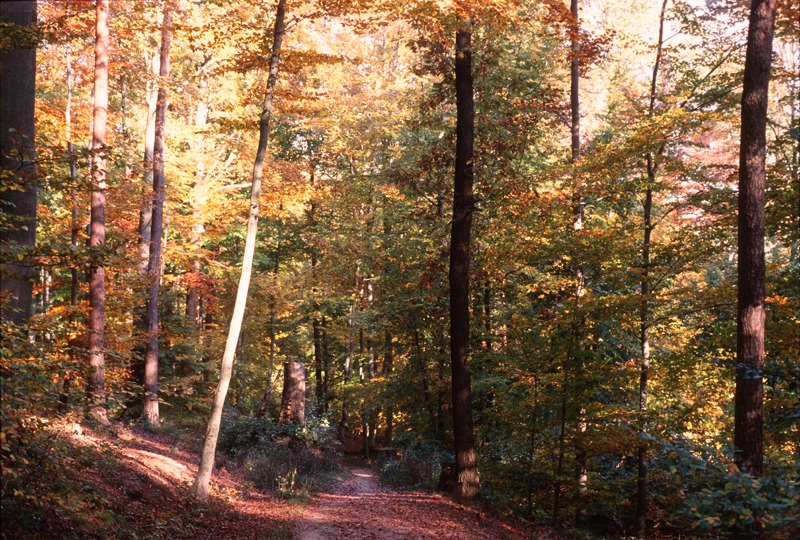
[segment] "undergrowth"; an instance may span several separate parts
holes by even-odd
[[[259,419],[248,416],[229,415],[224,418],[219,439],[219,449],[233,458],[242,468],[247,479],[260,489],[270,490],[277,496],[284,498],[305,497],[328,486],[342,476],[344,469],[325,448],[330,448],[331,438],[330,430],[325,423],[312,421],[306,427],[292,426],[277,426],[267,419]]]
[[[392,486],[407,489],[414,489],[435,490],[441,471],[442,462],[452,460],[452,454],[444,450],[439,444],[429,441],[421,441],[404,450],[399,457],[389,459],[380,466],[379,475],[382,482]]]

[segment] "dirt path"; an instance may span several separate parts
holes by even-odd
[[[296,540],[385,540],[432,539],[487,540],[542,538],[553,538],[542,530],[542,534],[518,523],[506,522],[472,508],[460,505],[439,494],[396,491],[381,485],[372,471],[362,468],[353,468],[350,475],[331,492],[317,496],[301,517],[294,530]]]

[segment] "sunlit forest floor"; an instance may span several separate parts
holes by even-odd
[[[59,435],[66,441],[65,451],[70,454],[66,473],[59,478],[41,478],[34,490],[37,498],[19,508],[3,508],[3,538],[14,539],[134,539],[147,538],[192,539],[268,539],[291,538],[291,522],[302,512],[302,505],[276,498],[247,486],[236,470],[227,470],[225,460],[221,460],[212,480],[211,497],[208,504],[200,504],[188,497],[188,489],[194,478],[199,454],[174,434],[155,434],[132,428],[114,427],[113,431],[97,432],[75,424],[66,424]],[[202,436],[191,438],[201,442]]]
[[[564,539],[568,537],[550,530],[515,520],[501,518],[477,507],[463,506],[440,494],[415,491],[399,491],[380,485],[373,470],[361,467],[353,467],[350,475],[328,492],[315,497],[311,504],[302,515],[295,529],[297,540],[360,539],[392,540],[419,539],[487,540],[506,539]]]
[[[347,461],[344,477],[313,497],[286,499],[255,488],[233,461],[219,454],[207,505],[188,498],[188,489],[194,479],[202,436],[197,427],[158,433],[116,425],[111,430],[95,431],[74,422],[51,427],[56,434],[49,452],[58,451],[67,467],[60,475],[45,474],[30,481],[28,497],[4,501],[2,539],[133,539],[152,538],[175,539],[353,539],[443,538],[480,540],[528,538],[567,539],[566,535],[522,521],[499,517],[480,507],[459,505],[440,493],[395,490],[380,484],[373,471],[362,462]]]

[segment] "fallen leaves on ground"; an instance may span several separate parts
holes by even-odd
[[[478,508],[459,504],[440,494],[421,492],[399,491],[380,485],[372,471],[362,468],[354,468],[351,475],[329,493],[317,496],[296,525],[295,531],[297,540],[388,540],[425,539],[481,540],[522,539],[565,539],[559,533],[515,520],[500,518]]]

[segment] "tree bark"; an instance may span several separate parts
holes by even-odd
[[[109,29],[108,24],[109,0],[96,0],[96,23],[94,101],[91,166],[92,184],[90,226],[90,248],[92,255],[89,272],[89,294],[90,312],[88,328],[89,336],[89,352],[91,371],[89,384],[90,406],[90,414],[96,421],[107,425],[105,390],[104,326],[105,320],[105,272],[103,251],[105,243],[105,198],[107,165],[106,160],[108,97],[108,63]]]
[[[153,179],[151,236],[147,274],[149,283],[145,316],[146,322],[146,338],[143,413],[145,427],[158,427],[160,423],[158,396],[158,378],[159,366],[158,362],[159,342],[159,290],[162,266],[161,261],[163,222],[163,211],[165,195],[164,155],[165,123],[165,116],[167,104],[167,87],[166,82],[170,74],[170,52],[172,37],[172,7],[168,1],[164,8],[161,42],[158,94],[157,98],[153,162]]]
[[[4,177],[4,184],[12,180],[20,189],[0,189],[0,210],[8,219],[7,224],[2,231],[2,241],[3,260],[13,261],[0,264],[0,296],[7,299],[0,303],[0,318],[21,325],[27,322],[32,312],[33,289],[32,276],[34,269],[26,261],[24,254],[21,263],[15,253],[6,255],[10,251],[29,249],[34,246],[36,237],[37,198],[34,135],[36,56],[36,41],[32,35],[20,47],[0,54],[0,88],[2,95],[0,102],[0,170],[13,172],[11,177]],[[0,22],[13,24],[26,29],[33,29],[36,24],[36,2],[32,1],[0,2]]]
[[[756,476],[761,476],[763,464],[763,381],[765,318],[765,258],[764,243],[765,227],[766,127],[772,48],[777,0],[753,0],[751,7],[744,74],[741,117],[741,134],[738,209],[738,282],[737,305],[737,355],[734,433],[735,461],[740,468]]]
[[[277,6],[267,88],[260,119],[259,142],[252,177],[252,183],[247,231],[241,276],[239,282],[234,308],[222,361],[219,383],[215,395],[204,443],[199,470],[191,491],[192,495],[201,500],[207,500],[209,484],[214,463],[216,447],[225,399],[230,382],[237,343],[242,324],[251,274],[256,240],[259,204],[258,200],[260,195],[264,163],[268,144],[269,127],[273,106],[273,98],[278,75],[281,46],[285,29],[284,21],[286,0],[279,0]]]
[[[450,337],[454,434],[454,449],[457,478],[454,495],[459,500],[472,500],[479,497],[480,487],[473,428],[469,358],[470,346],[469,301],[470,238],[472,217],[474,209],[473,179],[474,112],[471,60],[471,38],[470,21],[464,19],[456,36],[455,76],[457,107],[457,119],[453,214],[451,232],[449,279],[450,289]]]
[[[305,404],[306,398],[305,365],[301,362],[286,362],[284,365],[284,382],[280,412],[279,417],[279,424],[283,425],[293,423],[301,426],[305,426]]]

